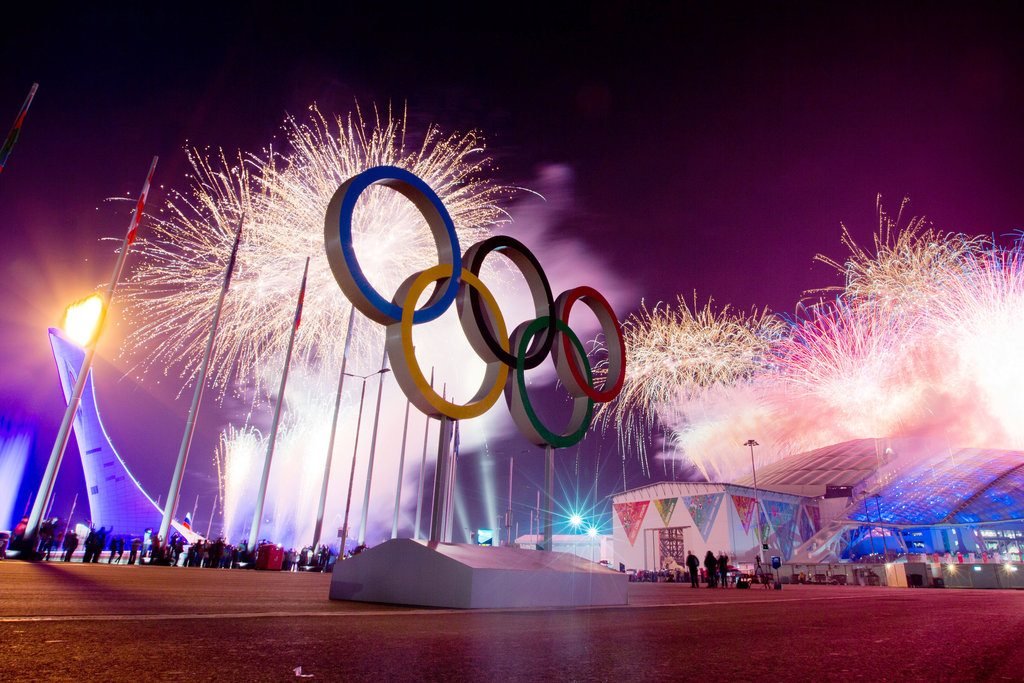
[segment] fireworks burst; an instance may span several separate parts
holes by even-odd
[[[839,292],[849,305],[869,304],[885,311],[911,311],[932,305],[944,296],[948,287],[963,278],[973,258],[992,246],[985,238],[955,233],[944,233],[931,228],[925,217],[911,217],[904,226],[901,219],[908,200],[903,201],[895,219],[886,212],[878,195],[876,205],[879,227],[874,237],[872,252],[858,245],[843,225],[842,242],[850,252],[842,264],[825,255],[816,255],[816,260],[837,270],[845,276],[845,285],[841,288],[825,288],[811,292]]]
[[[222,151],[210,158],[193,149],[188,157],[193,169],[189,192],[174,194],[152,230],[152,238],[138,243],[142,262],[131,279],[126,312],[134,328],[125,348],[145,349],[144,368],[157,367],[168,373],[175,367],[188,384],[197,368],[237,223],[244,215],[243,236],[229,296],[226,300],[211,371],[211,382],[222,390],[262,382],[260,370],[284,349],[305,256],[312,255],[302,327],[296,341],[296,359],[333,368],[340,360],[350,306],[334,279],[323,251],[323,217],[330,198],[344,180],[374,165],[396,165],[417,174],[433,188],[448,208],[464,246],[476,241],[505,219],[496,202],[508,192],[484,178],[489,162],[477,133],[445,136],[432,126],[418,147],[407,149],[405,119],[376,112],[372,127],[359,112],[330,122],[313,106],[308,123],[289,117],[284,126],[288,152],[267,149],[261,154],[240,154],[230,161]],[[407,275],[430,265],[434,248],[431,233],[415,207],[397,192],[374,186],[362,195],[354,213],[353,237],[362,267],[378,290],[389,296]],[[366,325],[356,336],[358,354],[380,346],[380,326]]]
[[[142,260],[127,288],[126,316],[133,324],[125,349],[140,356],[143,368],[180,376],[183,389],[195,379],[238,221],[244,218],[240,248],[222,316],[209,377],[222,399],[229,393],[257,406],[276,383],[288,337],[305,256],[312,256],[301,326],[297,334],[284,421],[278,440],[266,511],[274,519],[267,530],[281,543],[308,542],[314,520],[309,501],[316,499],[322,479],[335,386],[351,307],[331,272],[323,247],[323,221],[328,202],[342,182],[371,166],[401,166],[423,179],[441,198],[452,217],[463,248],[483,238],[507,217],[497,204],[510,192],[486,179],[490,162],[478,134],[445,135],[431,126],[418,146],[407,145],[405,118],[374,111],[371,123],[360,112],[328,120],[313,106],[307,121],[286,118],[284,152],[269,147],[260,154],[206,154],[190,150],[190,189],[172,195],[146,240],[137,243]],[[405,277],[436,262],[432,233],[413,204],[390,188],[372,187],[361,195],[353,215],[353,240],[364,273],[383,296],[390,297]],[[268,444],[259,429],[264,415],[250,408],[241,425],[230,425],[222,433],[216,456],[224,514],[223,530],[230,535],[241,534],[251,509],[253,491]],[[348,367],[356,372],[379,365],[384,328],[356,315]],[[354,406],[345,404],[336,451],[355,431]],[[337,457],[332,480],[338,486],[345,462]]]
[[[629,409],[638,410],[649,427],[655,419],[671,432],[672,457],[685,458],[707,478],[729,479],[750,472],[741,444],[753,435],[764,445],[757,455],[762,462],[857,437],[939,436],[952,446],[1024,448],[1024,403],[1017,388],[1024,382],[1024,364],[1018,363],[1017,341],[1024,333],[1024,243],[999,248],[992,239],[936,231],[921,217],[902,224],[903,207],[894,219],[878,205],[879,225],[871,251],[858,246],[844,227],[844,242],[851,253],[843,262],[816,257],[845,274],[845,283],[834,300],[800,308],[782,331],[781,320],[765,315],[730,322],[727,316],[689,315],[687,309],[646,311],[630,322],[631,376],[623,393],[625,402],[614,407],[614,418],[629,431],[637,428]]]
[[[729,385],[749,379],[762,367],[772,339],[782,332],[784,324],[765,310],[748,314],[734,312],[728,305],[716,313],[710,300],[703,308],[698,308],[695,298],[692,310],[684,298],[679,297],[675,308],[660,304],[649,310],[645,305],[623,325],[627,354],[627,374],[620,397],[606,410],[605,419],[617,424],[626,450],[634,448],[644,455],[644,436],[650,432],[656,415],[664,424],[675,425],[686,420],[684,405],[705,395],[716,387]]]

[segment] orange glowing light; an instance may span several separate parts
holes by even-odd
[[[65,312],[63,329],[66,335],[73,341],[83,347],[87,346],[94,341],[99,328],[103,307],[101,295],[95,294],[70,305]]]

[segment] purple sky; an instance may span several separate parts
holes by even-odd
[[[293,12],[286,15],[256,4],[230,11],[210,3],[190,12],[124,10],[25,17],[6,33],[0,52],[0,126],[12,119],[33,80],[41,86],[15,152],[0,179],[0,269],[8,286],[0,339],[0,410],[25,417],[37,428],[40,454],[48,451],[61,414],[45,333],[68,303],[108,277],[113,246],[98,239],[123,234],[128,207],[103,200],[137,192],[152,154],[162,157],[156,179],[167,188],[184,186],[185,144],[259,150],[276,134],[285,112],[300,113],[315,100],[324,112],[348,112],[354,103],[408,103],[412,131],[434,121],[447,130],[480,129],[485,133],[502,182],[527,185],[543,164],[565,164],[575,173],[575,216],[560,228],[586,240],[650,302],[694,293],[746,309],[757,304],[788,313],[807,289],[838,283],[836,275],[811,260],[819,251],[841,258],[840,221],[865,243],[871,236],[877,192],[894,211],[904,195],[941,228],[1000,235],[1021,227],[1024,205],[1021,182],[1024,53],[1016,20],[996,10],[854,4],[844,11],[774,6],[751,13],[737,5],[710,9],[684,5],[672,10],[604,9],[554,13],[522,7],[436,16],[434,3],[374,14]],[[116,399],[159,409],[171,404],[125,379]],[[152,428],[176,444],[181,425],[174,419]],[[109,356],[121,334],[116,331],[103,346]]]

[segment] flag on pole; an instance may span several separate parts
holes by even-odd
[[[296,331],[300,325],[305,293],[306,289],[308,272],[309,258],[307,257],[306,267],[304,273],[301,285],[295,317],[294,325]]]
[[[6,165],[9,157],[19,137],[22,125],[38,88],[38,83],[33,83],[31,87],[28,95],[20,110],[12,127],[0,150],[0,173]]]
[[[136,238],[138,226],[140,224],[148,194],[158,160],[158,157],[154,156],[141,193],[137,202],[136,209],[127,234],[126,238],[129,245],[133,244]]]
[[[186,512],[182,526],[187,530],[191,531],[192,527],[192,517],[191,512]]]

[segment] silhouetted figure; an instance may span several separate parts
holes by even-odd
[[[708,587],[713,589],[716,585],[717,575],[717,561],[712,551],[708,550],[704,559],[704,566],[707,578]]]
[[[64,562],[70,562],[73,554],[76,550],[79,544],[79,539],[77,534],[74,529],[70,529],[65,536],[62,547],[64,551],[63,558],[62,558]]]
[[[691,587],[695,588],[699,587],[699,569],[700,563],[698,558],[690,550],[686,559],[686,563],[690,577]]]
[[[97,552],[97,542],[98,536],[95,528],[91,527],[84,541],[84,552],[82,562],[85,563],[89,563],[93,561],[93,557]]]
[[[722,551],[717,558],[718,570],[722,588],[726,588],[728,584],[728,556]]]
[[[97,563],[103,550],[107,545],[106,541],[108,533],[113,529],[107,530],[105,526],[101,526],[100,530],[96,532],[96,537],[94,543],[94,549],[91,558],[92,563]]]
[[[130,553],[128,563],[130,565],[134,565],[138,560],[139,556],[139,552],[142,546],[142,539],[138,537],[133,537],[130,546]]]

